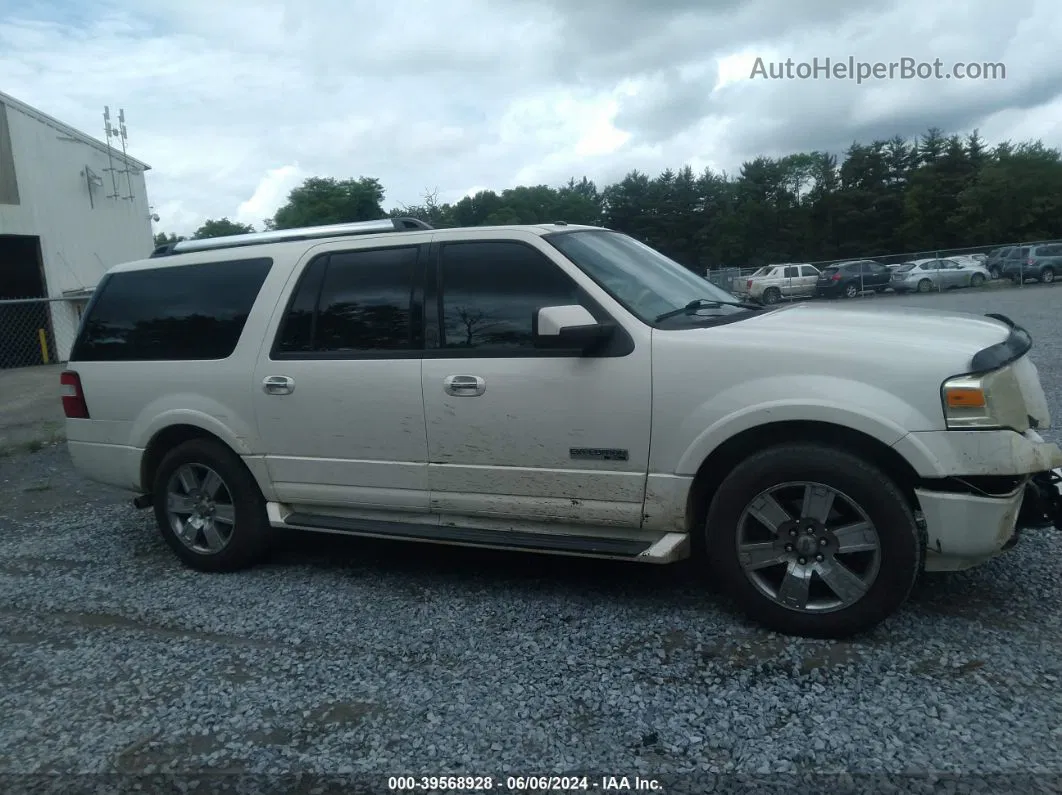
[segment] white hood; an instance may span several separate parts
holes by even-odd
[[[846,308],[808,304],[799,304],[764,313],[732,325],[732,331],[757,337],[768,336],[775,341],[784,336],[800,347],[809,346],[812,350],[849,349],[871,358],[888,350],[894,354],[945,359],[959,368],[965,367],[978,351],[1007,339],[1010,330],[1003,322],[982,316],[958,312],[941,312],[918,308],[865,306]]]

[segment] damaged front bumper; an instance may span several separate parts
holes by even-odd
[[[1021,529],[1042,529],[1053,528],[1062,531],[1062,469],[1057,469],[1039,473],[1033,476],[1025,486],[1023,498],[1017,520],[1017,526]]]
[[[1023,530],[1054,529],[1062,530],[1062,468],[1058,448],[1046,442],[1034,431],[1027,431],[1023,443],[1039,456],[1045,457],[1053,468],[1036,471],[1024,470],[1027,474],[1009,476],[994,472],[974,475],[924,479],[915,489],[921,515],[921,523],[926,533],[926,571],[954,571],[970,569],[1015,546]]]

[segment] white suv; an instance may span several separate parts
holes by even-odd
[[[1060,449],[1036,434],[1050,422],[1026,332],[1002,317],[794,305],[771,309],[745,304],[644,244],[607,229],[559,224],[439,230],[405,219],[182,242],[160,256],[113,267],[96,289],[62,380],[70,454],[86,476],[136,493],[135,506],[153,508],[164,538],[185,564],[203,571],[231,571],[259,561],[275,530],[289,529],[665,563],[692,555],[757,621],[782,632],[834,638],[871,628],[902,605],[921,570],[963,570],[991,559],[1016,541],[1016,526],[1058,524]]]

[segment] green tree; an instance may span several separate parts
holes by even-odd
[[[159,232],[154,235],[154,244],[156,248],[160,246],[176,243],[187,238],[171,233],[170,234]]]
[[[232,221],[225,217],[224,218],[207,220],[193,235],[193,239],[200,239],[221,237],[238,235],[250,233],[255,231],[253,226]]]
[[[330,224],[386,219],[388,215],[383,209],[384,189],[376,178],[365,177],[341,180],[329,177],[311,177],[290,192],[286,203],[276,213],[273,219],[272,228],[281,229]]]

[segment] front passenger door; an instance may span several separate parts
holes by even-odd
[[[865,272],[865,279],[868,289],[875,289],[880,290],[888,286],[891,276],[889,269],[885,266],[876,262],[868,262],[864,264]]]
[[[807,265],[800,265],[801,281],[801,287],[803,295],[813,295],[815,291],[819,275],[819,272],[813,266]]]
[[[783,285],[782,290],[785,295],[791,297],[800,293],[800,281],[799,268],[796,266],[785,266],[783,273]]]
[[[536,312],[543,307],[582,304],[600,323],[613,320],[576,281],[532,240],[487,239],[439,241],[430,279],[422,385],[427,424],[429,485],[432,510],[446,517],[475,517],[496,521],[531,520],[637,528],[641,523],[648,467],[652,395],[649,334],[638,345],[621,324],[609,347],[592,356],[535,347]]]

